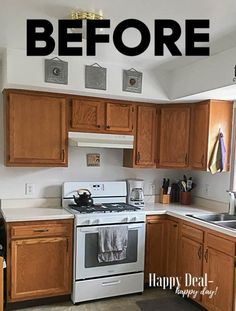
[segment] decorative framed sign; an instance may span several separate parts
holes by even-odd
[[[55,57],[51,59],[45,59],[45,82],[50,83],[64,84],[68,84],[68,62],[63,61],[57,57]]]
[[[87,154],[87,166],[98,167],[100,167],[100,154],[96,153],[92,153],[94,154]]]
[[[106,75],[107,69],[103,67],[102,67],[97,63],[92,64],[94,65],[86,65],[85,68],[85,88],[88,88],[102,90],[106,90]]]
[[[142,93],[142,72],[139,72],[133,68],[132,68],[128,70],[123,70],[123,91],[129,92]]]

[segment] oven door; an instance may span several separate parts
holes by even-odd
[[[120,226],[124,225],[128,226],[128,244],[127,248],[126,259],[120,261],[106,262],[99,263],[98,258],[98,226],[77,227],[75,246],[75,259],[74,263],[75,267],[75,280],[78,280],[103,276],[107,276],[112,275],[144,271],[144,258],[145,236],[145,223],[133,223],[131,224],[120,224]],[[112,225],[106,225],[106,227],[112,227]]]

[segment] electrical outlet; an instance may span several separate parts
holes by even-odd
[[[26,183],[25,186],[25,195],[31,195],[35,194],[35,184],[31,183]]]
[[[208,195],[209,193],[209,184],[205,184],[204,189],[205,195]]]
[[[154,195],[155,195],[156,191],[156,187],[154,183],[152,184],[151,185],[151,194]]]

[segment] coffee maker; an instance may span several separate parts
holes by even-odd
[[[134,206],[139,207],[144,207],[144,180],[138,179],[128,179],[127,182],[127,203]]]

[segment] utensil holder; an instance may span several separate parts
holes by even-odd
[[[180,195],[180,203],[183,205],[190,205],[192,201],[192,196],[190,191],[186,192],[182,192],[181,190]]]
[[[163,194],[163,188],[161,188],[160,191],[160,197],[159,202],[163,204],[169,204],[170,202],[170,195],[168,194]]]

